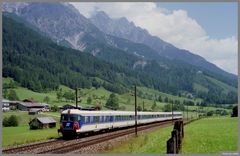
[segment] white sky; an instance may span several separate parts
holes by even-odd
[[[197,21],[189,16],[186,10],[176,10],[170,11],[164,8],[159,8],[156,3],[147,2],[141,3],[122,2],[118,3],[87,3],[78,2],[72,3],[80,12],[80,13],[89,18],[93,12],[97,10],[101,10],[106,12],[109,16],[113,18],[126,17],[129,21],[133,21],[136,25],[148,30],[150,34],[157,36],[162,39],[174,45],[179,48],[188,50],[203,57],[210,62],[231,73],[237,74],[237,36],[231,36],[224,38],[219,39],[211,38]]]

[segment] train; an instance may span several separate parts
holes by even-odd
[[[61,115],[60,124],[60,129],[58,129],[59,134],[61,132],[63,137],[74,136],[85,133],[101,131],[102,130],[111,130],[113,129],[129,127],[135,125],[135,112],[131,111],[88,111],[76,109],[68,109],[63,111],[62,111]],[[175,119],[181,119],[182,117],[182,113],[180,112],[137,112],[137,124],[139,125],[168,120]]]

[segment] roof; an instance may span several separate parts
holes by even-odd
[[[20,102],[18,103],[26,107],[43,107],[45,106],[39,103],[23,102]]]
[[[56,123],[56,121],[51,117],[37,117],[36,119],[40,122],[44,124],[51,123]]]
[[[30,109],[29,112],[36,112],[41,111],[41,109]]]
[[[70,111],[71,114],[80,114],[84,116],[85,115],[90,115],[88,116],[95,115],[135,115],[135,112],[133,111],[89,111],[74,109],[69,109],[67,110],[65,110],[61,113],[64,114],[68,114],[68,111]],[[172,114],[172,112],[137,112],[138,115],[146,115],[167,114]],[[173,114],[183,114],[180,112],[173,112]]]
[[[2,102],[5,103],[9,103],[10,101],[11,100],[3,99],[2,98]]]

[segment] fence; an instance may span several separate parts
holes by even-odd
[[[171,137],[167,142],[167,152],[168,154],[172,153],[176,154],[177,152],[178,154],[181,148],[182,140],[184,136],[184,132],[183,121],[177,121],[174,123],[174,127],[172,132],[171,133]]]

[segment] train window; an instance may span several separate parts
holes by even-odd
[[[70,114],[69,117],[70,121],[77,121],[78,119],[78,115],[72,114]]]
[[[99,116],[94,116],[94,123],[98,123],[99,121]]]
[[[109,122],[108,119],[109,121],[109,116],[106,116],[105,118],[105,122]]]
[[[90,116],[90,123],[94,123],[93,116]]]
[[[80,116],[80,119],[82,123],[85,123],[85,117],[84,116]]]
[[[67,121],[68,119],[68,115],[66,114],[61,114],[61,120],[59,121]]]
[[[90,116],[87,116],[86,118],[86,122],[87,124],[91,123]]]

